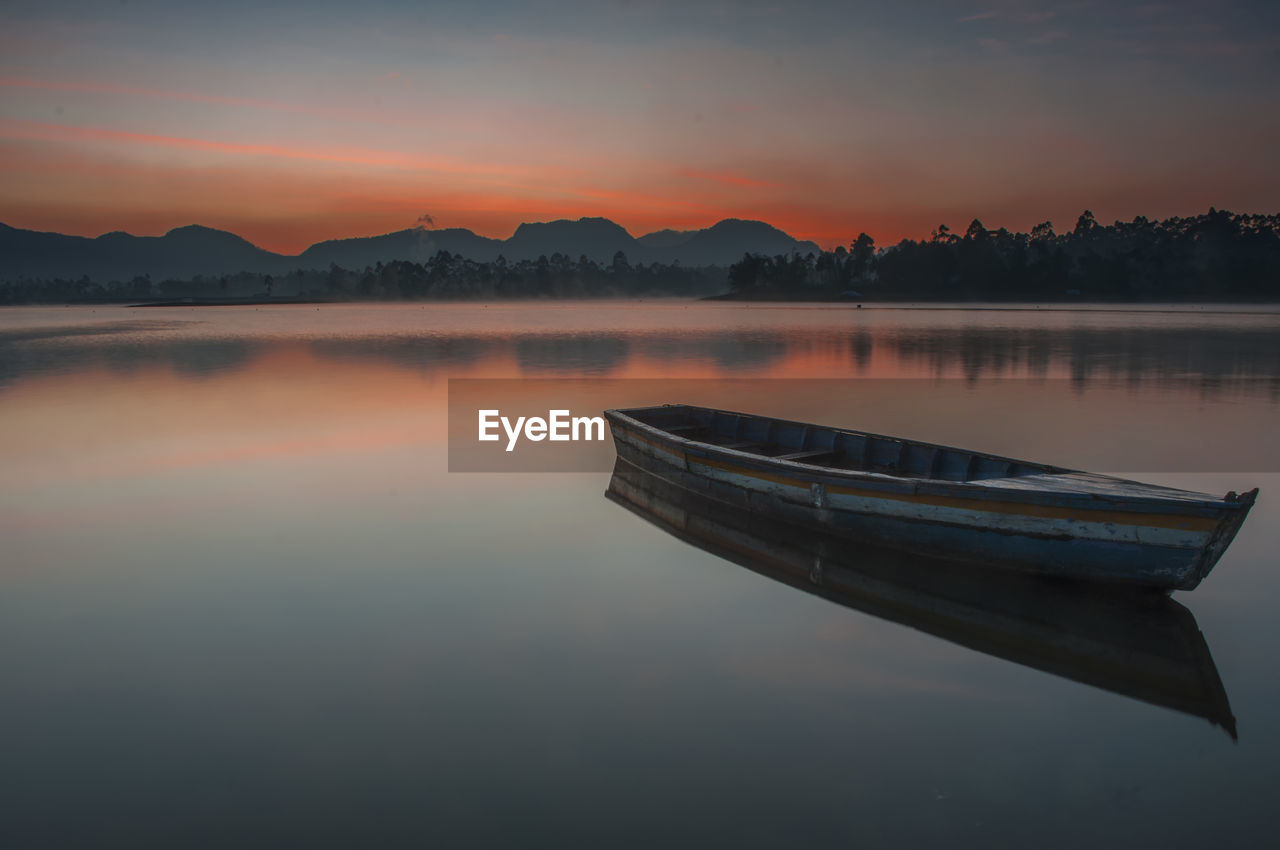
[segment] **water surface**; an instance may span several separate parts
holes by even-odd
[[[6,846],[499,845],[975,846],[1259,843],[1268,835],[1280,746],[1275,729],[1279,523],[1280,313],[1255,307],[1059,310],[856,309],[849,306],[633,302],[210,308],[10,308],[0,311],[0,552],[0,668],[4,673],[0,838]],[[1202,633],[1238,724],[1239,743],[1204,718],[1059,676],[799,591],[674,537],[604,497],[609,473],[448,473],[447,380],[466,377],[681,380],[683,391],[739,400],[739,408],[933,440],[1215,493],[1262,487],[1255,511],[1215,571],[1195,593],[1175,595]],[[813,391],[843,380],[848,392]],[[585,388],[569,404],[598,400]]]

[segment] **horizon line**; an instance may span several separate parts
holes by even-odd
[[[551,218],[519,222],[509,236],[491,236],[470,227],[425,227],[420,223],[393,230],[323,238],[308,242],[306,246],[295,253],[268,248],[235,230],[193,222],[169,227],[161,232],[132,232],[121,229],[106,230],[94,235],[62,230],[50,230],[18,226],[0,219],[0,226],[28,232],[82,238],[90,241],[118,233],[138,239],[163,238],[177,231],[193,228],[231,235],[260,250],[283,257],[297,257],[314,247],[324,243],[376,238],[421,230],[428,233],[447,232],[467,232],[479,238],[497,242],[509,242],[525,225],[536,225],[593,221],[606,222],[617,227],[633,240],[663,232],[686,233],[702,232],[727,222],[762,224],[775,230],[798,243],[808,242],[818,247],[821,252],[833,251],[837,247],[850,247],[865,230],[825,247],[820,240],[798,236],[767,220],[730,215],[716,220],[706,226],[690,228],[662,227],[636,235],[624,225],[607,216],[583,215],[576,218]],[[1272,216],[1280,213],[1237,212],[1211,204],[1201,212],[1153,218],[1145,215],[1139,215],[1130,220],[1118,219],[1108,225],[1099,220],[1098,225],[1105,226],[1133,222],[1140,218],[1147,219],[1153,223],[1224,212],[1234,216]],[[880,243],[879,247],[886,247],[906,241],[927,241],[931,234],[906,235]],[[942,223],[935,226],[935,232],[943,228],[957,236],[964,232]],[[1016,234],[1022,231],[1002,226],[993,228],[984,225],[984,229],[993,233],[1004,229]],[[1062,229],[1048,221],[1059,235],[1072,230],[1072,226]],[[982,222],[976,215],[969,223]],[[1079,215],[1092,214],[1089,207]]]
[[[162,238],[177,231],[194,228],[232,235],[261,250],[284,256],[297,256],[314,246],[328,242],[375,238],[418,230],[429,233],[465,231],[480,238],[501,242],[509,241],[523,226],[532,225],[597,221],[606,222],[619,228],[631,238],[636,240],[652,234],[665,232],[694,233],[705,231],[723,223],[736,222],[767,225],[797,242],[809,242],[824,250],[817,240],[798,237],[766,220],[730,216],[721,218],[704,227],[679,229],[674,227],[665,227],[647,231],[637,236],[625,226],[605,215],[570,218],[555,218],[522,222],[506,237],[489,236],[469,227],[424,227],[419,224],[393,230],[366,234],[325,238],[311,242],[295,255],[266,248],[235,231],[194,222],[173,226],[159,233],[143,232],[136,233],[120,229],[107,230],[94,235],[56,230],[48,230],[17,226],[0,219],[0,226],[33,233],[49,234],[94,240],[114,234],[121,234],[134,238]]]

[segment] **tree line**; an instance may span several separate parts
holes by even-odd
[[[96,281],[87,276],[76,279],[19,279],[0,282],[0,304],[45,303],[97,303],[179,299],[310,298],[332,300],[621,297],[626,296],[700,296],[724,291],[724,267],[685,267],[678,264],[631,264],[623,252],[617,252],[610,263],[600,264],[582,255],[575,261],[560,253],[512,263],[502,257],[484,263],[442,250],[425,262],[393,261],[351,271],[332,264],[328,270],[300,270],[277,276],[252,273],[154,281],[144,274],[125,281]]]
[[[927,240],[906,240],[879,250],[865,232],[849,246],[818,254],[767,257],[749,254],[728,269],[731,289],[739,297],[816,298],[837,297],[876,300],[1052,300],[1087,299],[1132,301],[1243,298],[1280,298],[1280,215],[1237,214],[1211,208],[1207,214],[1153,221],[1143,217],[1103,226],[1086,210],[1069,232],[1057,233],[1050,221],[1036,225],[1029,234],[987,229],[976,218],[961,236],[940,225]]]
[[[1257,299],[1280,299],[1280,215],[1237,214],[1212,208],[1205,215],[1152,221],[1144,217],[1103,226],[1086,210],[1070,231],[1058,234],[1048,220],[1023,233],[987,229],[976,218],[961,236],[941,224],[928,239],[903,241],[880,249],[865,232],[850,244],[827,252],[770,256],[748,254],[727,269],[654,263],[632,265],[620,250],[608,264],[558,253],[533,260],[481,262],[442,250],[425,262],[395,261],[351,271],[335,265],[326,270],[299,270],[279,276],[250,273],[154,281],[147,275],[121,280],[19,278],[0,282],[0,304],[129,302],[172,299],[301,298],[352,300],[677,296],[694,297],[731,290],[731,297],[810,300],[849,298],[872,300],[1115,300],[1119,301]]]

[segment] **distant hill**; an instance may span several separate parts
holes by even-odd
[[[442,250],[487,263],[501,255],[512,262],[560,253],[576,261],[581,255],[605,265],[621,250],[631,264],[680,262],[684,266],[731,265],[746,253],[777,254],[820,252],[816,243],[799,241],[764,222],[727,219],[703,230],[684,231],[662,230],[635,239],[625,229],[604,217],[521,224],[508,240],[485,238],[465,229],[410,229],[382,235],[318,242],[295,257],[268,252],[231,233],[195,225],[177,228],[157,238],[114,232],[91,238],[18,229],[0,224],[0,279],[39,278],[126,280],[147,274],[154,280],[211,277],[240,273],[279,274],[298,269],[328,269],[332,264],[352,271],[398,260],[423,262]]]
[[[148,274],[155,278],[189,278],[198,275],[214,276],[248,270],[272,273],[283,270],[289,266],[280,255],[266,251],[231,233],[195,225],[176,228],[159,237],[134,236],[119,231],[92,238],[17,229],[0,224],[0,278],[78,278],[82,276],[105,280],[125,280]]]
[[[605,218],[582,218],[576,221],[558,220],[550,222],[521,224],[504,246],[507,258],[512,260],[531,259],[559,252],[575,260],[583,255],[598,262],[609,262],[619,250],[629,255],[639,253],[639,244],[624,228]]]
[[[649,248],[668,248],[676,246],[688,241],[697,231],[679,231],[671,229],[665,229],[647,234],[637,238],[639,243]]]
[[[704,230],[686,231],[688,238],[665,246],[647,246],[659,262],[669,263],[678,259],[682,265],[727,265],[740,261],[745,253],[760,254],[771,256],[779,255],[821,253],[819,246],[811,242],[800,242],[784,232],[764,222],[738,219],[726,219]],[[660,231],[660,233],[675,234],[675,231]]]
[[[442,250],[461,255],[480,261],[493,261],[502,251],[503,241],[480,236],[467,229],[456,228],[439,230],[409,229],[379,236],[326,241],[314,244],[295,258],[290,258],[291,268],[324,269],[332,265],[351,270],[359,270],[369,266],[399,260],[424,262]]]

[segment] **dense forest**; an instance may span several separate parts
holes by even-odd
[[[1070,232],[1058,234],[1049,221],[1035,226],[1029,234],[987,229],[975,219],[961,236],[941,225],[927,241],[906,240],[878,251],[872,238],[863,232],[850,246],[816,256],[745,256],[728,271],[734,298],[815,299],[837,297],[871,300],[1105,300],[1280,299],[1280,215],[1239,215],[1212,209],[1205,215],[1154,221],[1141,217],[1104,227],[1086,210]]]
[[[684,267],[676,263],[632,266],[620,251],[610,264],[599,264],[583,256],[575,261],[559,253],[511,264],[501,257],[492,262],[479,262],[443,250],[424,263],[401,261],[381,263],[357,272],[331,265],[327,271],[300,270],[277,276],[247,273],[220,277],[154,281],[143,275],[127,281],[96,282],[86,277],[74,280],[20,280],[0,283],[0,304],[130,302],[194,298],[204,300],[259,298],[263,299],[374,300],[504,298],[558,298],[652,296],[699,296],[724,291],[725,269],[718,267]]]
[[[975,219],[961,236],[941,225],[926,241],[907,240],[879,250],[868,234],[830,252],[768,256],[749,253],[727,269],[654,263],[632,265],[620,250],[608,265],[558,254],[509,264],[503,257],[484,263],[442,250],[426,262],[395,261],[355,271],[333,265],[327,270],[301,270],[278,275],[247,274],[154,281],[145,275],[122,281],[20,279],[0,282],[0,304],[132,302],[162,300],[286,299],[347,300],[705,296],[730,290],[729,298],[795,300],[852,299],[872,301],[934,300],[939,301],[994,300],[1025,301],[1111,300],[1120,301],[1262,299],[1280,300],[1280,215],[1243,215],[1211,209],[1204,215],[1155,221],[1140,217],[1105,227],[1087,210],[1069,232],[1058,234],[1047,221],[1024,233],[987,229]]]

